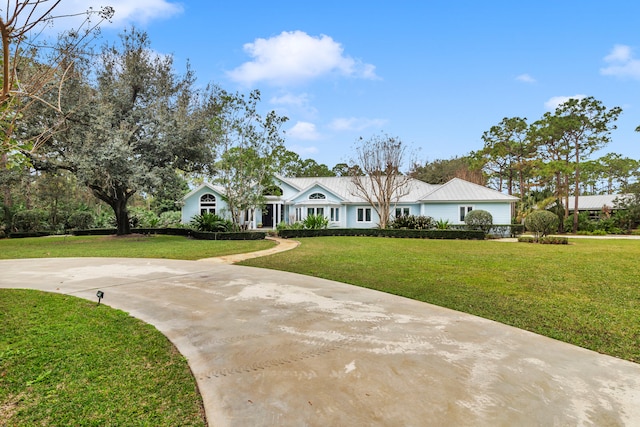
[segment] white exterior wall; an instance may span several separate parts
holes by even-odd
[[[421,215],[432,217],[435,221],[442,220],[447,220],[452,224],[465,224],[459,218],[459,210],[461,206],[470,206],[475,210],[484,210],[488,212],[492,215],[494,224],[501,225],[511,224],[511,205],[508,203],[486,203],[472,202],[442,203],[438,203],[422,204]]]
[[[216,214],[224,217],[228,219],[231,219],[228,211],[226,202],[223,201],[221,195],[205,186],[198,190],[188,198],[184,200],[184,204],[181,210],[182,213],[181,222],[185,224],[189,223],[192,219],[194,217],[200,214],[200,199],[205,193],[213,194],[216,198]]]

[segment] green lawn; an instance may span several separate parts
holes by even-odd
[[[154,235],[150,236],[133,235],[120,237],[112,236],[58,236],[34,238],[12,239],[0,239],[0,259],[59,257],[131,257],[177,259],[190,260],[263,250],[275,246],[274,242],[267,240],[237,241],[219,241],[190,239],[182,236]]]
[[[0,425],[5,426],[205,426],[204,412],[195,381],[185,360],[159,331],[119,310],[74,297],[28,290],[12,290],[0,289]]]
[[[243,261],[243,265],[283,270],[340,281],[408,297],[480,316],[631,361],[640,362],[640,241],[580,239],[572,240],[570,245],[542,245],[488,241],[461,241],[339,237],[300,238],[301,246],[294,251]]]
[[[173,426],[206,425],[201,399],[186,361],[163,335],[153,327],[131,317],[124,312],[73,297],[34,291],[0,289],[0,426],[47,425],[76,425],[113,426],[120,425]],[[132,236],[51,237],[0,240],[0,259],[55,257],[125,257],[195,259],[267,249],[275,244],[270,241],[209,241],[157,235],[148,237]]]

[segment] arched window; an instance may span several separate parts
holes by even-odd
[[[312,200],[321,200],[326,199],[326,196],[324,194],[320,193],[313,193],[309,195],[309,199]]]
[[[208,193],[200,197],[200,215],[207,213],[216,214],[216,197],[212,194]]]

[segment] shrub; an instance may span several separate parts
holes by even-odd
[[[425,230],[429,229],[434,228],[434,219],[428,216],[422,216],[409,215],[397,217],[388,224],[389,228],[396,229],[408,229]]]
[[[215,214],[207,213],[195,216],[192,220],[191,224],[196,230],[204,232],[225,232],[233,230],[233,223]]]
[[[181,211],[164,211],[159,216],[159,222],[158,227],[166,228],[169,227],[179,227],[181,224]]]
[[[518,237],[518,242],[527,243],[535,243],[535,240],[533,236],[523,235],[522,235]]]
[[[94,217],[92,213],[87,211],[76,211],[69,216],[66,222],[67,228],[72,229],[86,229],[91,228],[94,222]]]
[[[13,227],[16,232],[29,232],[44,231],[48,229],[49,225],[47,220],[48,216],[44,210],[37,209],[18,211],[13,217]]]
[[[290,224],[288,224],[283,221],[283,222],[278,223],[276,227],[277,231],[286,230],[296,230],[303,229],[305,225],[301,222],[294,222]]]
[[[487,211],[483,210],[473,210],[467,213],[464,219],[465,223],[470,229],[483,231],[487,234],[491,228],[493,224],[493,218],[491,214]]]
[[[308,215],[303,221],[304,228],[309,229],[325,229],[328,227],[329,221],[325,216],[321,215]]]
[[[108,212],[101,212],[94,218],[94,222],[93,227],[101,229],[115,227],[116,223],[114,212],[110,211]]]
[[[568,244],[568,239],[567,237],[555,236],[546,236],[539,239],[539,243],[544,244]]]
[[[132,227],[154,228],[158,227],[160,223],[160,219],[154,212],[147,209],[141,208],[131,208],[129,214],[130,212],[130,223]]]
[[[435,224],[436,229],[441,230],[447,230],[451,227],[451,223],[447,220],[439,219]]]
[[[597,222],[591,220],[588,212],[580,212],[578,215],[578,231],[585,231],[590,232],[594,231],[597,227]],[[564,220],[564,230],[569,232],[573,230],[573,214],[571,214],[566,218]]]
[[[540,238],[557,231],[559,220],[557,215],[548,211],[539,210],[531,213],[525,218],[525,225],[526,229],[534,233],[536,242]]]

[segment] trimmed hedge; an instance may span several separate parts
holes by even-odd
[[[52,236],[55,233],[43,231],[39,232],[33,231],[31,232],[12,232],[8,234],[9,239],[10,238],[19,238],[38,237]]]
[[[262,240],[266,237],[266,232],[201,232],[186,228],[133,228],[131,233],[148,234],[157,234],[182,236],[205,240]],[[78,236],[101,235],[115,235],[117,230],[113,228],[111,229],[99,229],[77,230],[73,230],[73,234]]]
[[[203,232],[191,230],[191,236],[196,239],[209,240],[263,240],[266,236],[266,232]]]
[[[441,239],[452,239],[481,240],[485,240],[485,233],[478,230],[420,230],[398,229],[367,229],[351,228],[347,229],[341,228],[337,229],[323,229],[311,230],[307,229],[297,230],[282,230],[278,231],[278,236],[284,238],[297,238],[327,236],[366,236],[381,237],[404,238]]]

